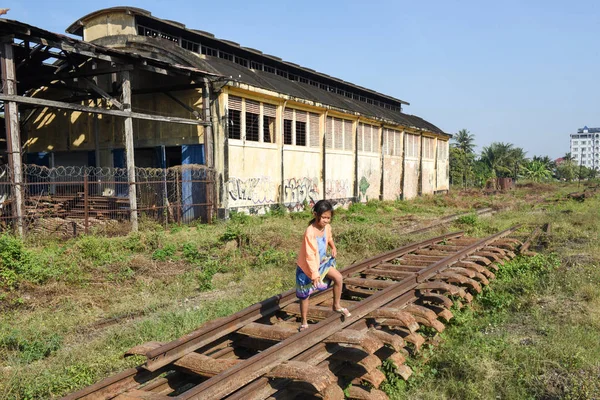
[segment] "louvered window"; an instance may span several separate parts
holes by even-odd
[[[343,149],[343,141],[342,120],[340,119],[334,118],[334,126],[333,130],[334,144],[334,148],[337,149]]]
[[[389,134],[389,130],[386,128],[384,128],[383,131],[383,142],[382,151],[383,155],[390,155],[389,148],[390,150],[389,142],[388,144],[391,135]],[[392,139],[393,141],[393,136]]]
[[[246,134],[246,140],[259,142],[259,128],[260,106],[258,102],[250,100],[245,100],[246,109],[245,116],[245,120],[246,124],[245,128]]]
[[[410,157],[417,158],[419,157],[419,136],[410,134],[406,134],[405,137],[406,146],[405,147],[405,153],[406,157]]]
[[[352,150],[353,146],[353,129],[353,125],[352,121],[346,120],[344,122],[344,149],[350,151]]]
[[[437,156],[438,160],[446,160],[448,156],[448,143],[449,142],[445,141],[438,140],[438,151]]]
[[[423,140],[423,158],[429,159],[433,159],[434,157],[434,139],[424,137]]]
[[[295,132],[296,138],[295,144],[298,146],[306,146],[307,142],[306,138],[306,134],[307,118],[308,114],[307,112],[295,110],[296,118],[296,128]]]
[[[266,143],[275,143],[276,119],[276,106],[271,104],[263,103],[263,141]]]
[[[371,125],[365,125],[364,146],[364,151],[367,152],[372,152],[372,146],[373,130]]]
[[[357,144],[357,150],[359,151],[363,151],[364,147],[363,148],[364,136],[364,125],[363,123],[359,123],[358,127]]]
[[[319,115],[314,113],[310,113],[309,116],[310,143],[311,148],[312,147],[319,147]]]
[[[325,138],[326,148],[330,149],[333,148],[333,118],[331,117],[327,117],[326,121],[325,130]]]
[[[293,144],[293,110],[289,109],[285,109],[284,112],[284,144],[288,144],[289,145]]]
[[[394,155],[397,156],[402,156],[402,146],[401,148],[402,140],[402,132],[397,132],[396,130],[394,133],[395,140],[394,141]]]

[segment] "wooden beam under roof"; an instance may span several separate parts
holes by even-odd
[[[209,122],[177,117],[171,117],[147,114],[135,112],[118,110],[111,110],[103,108],[86,106],[78,104],[69,103],[51,100],[13,95],[9,95],[1,94],[0,101],[6,101],[24,104],[28,104],[52,108],[65,109],[83,112],[115,116],[120,117],[174,123],[188,125],[206,125],[211,123]]]

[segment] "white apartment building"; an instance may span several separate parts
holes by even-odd
[[[589,128],[585,126],[575,133],[570,135],[570,151],[575,162],[580,165],[595,169],[600,169],[600,128]]]

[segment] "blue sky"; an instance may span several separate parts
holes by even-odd
[[[61,33],[78,18],[97,9],[119,5],[128,5],[146,9],[157,17],[182,22],[188,27],[211,32],[220,38],[227,39],[410,102],[404,111],[423,117],[450,134],[465,128],[474,134],[479,149],[495,141],[509,142],[526,150],[528,155],[547,155],[556,158],[569,151],[569,134],[586,125],[592,127],[600,126],[600,57],[597,37],[600,33],[600,1],[520,1],[508,0],[501,2],[448,0],[423,2],[407,1],[260,1],[138,1],[59,1],[21,0],[3,2],[0,6],[12,9],[5,17]]]

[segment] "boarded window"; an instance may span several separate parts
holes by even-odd
[[[445,141],[438,140],[438,151],[437,156],[438,160],[446,160],[448,157],[448,143],[449,142]]]
[[[242,109],[242,98],[235,96],[230,95],[228,98],[228,107],[230,110],[234,110],[241,111]]]
[[[276,106],[271,104],[263,103],[263,141],[266,143],[275,143],[275,139],[276,135],[275,133],[276,129]]]
[[[373,130],[371,125],[365,125],[364,144],[364,151],[367,152],[372,152],[373,148],[372,147],[373,134]]]
[[[334,118],[334,126],[333,130],[334,144],[334,148],[337,149],[343,149],[343,141],[342,120],[340,119]]]
[[[326,121],[325,130],[325,138],[326,148],[330,149],[333,148],[333,118],[331,117],[327,117]]]
[[[358,127],[357,144],[357,150],[359,151],[363,151],[364,133],[364,125],[363,123],[359,123]]]
[[[309,116],[309,120],[310,142],[310,146],[313,147],[319,147],[319,115],[314,113],[310,113]]]
[[[353,125],[352,121],[346,120],[344,122],[344,149],[350,151],[353,149]]]
[[[285,109],[287,110],[284,110],[284,144],[288,144],[289,145],[293,144],[293,111],[289,109]]]
[[[406,157],[418,158],[419,156],[419,136],[410,134],[406,134],[405,137],[406,146],[405,147],[405,153]]]
[[[393,137],[391,134],[389,129],[385,128],[384,127],[383,134],[383,142],[382,151],[383,155],[391,155],[390,148],[393,148]],[[390,146],[390,139],[392,143],[392,146]]]
[[[393,154],[396,156],[402,156],[402,132],[399,132],[395,131],[394,134],[395,139],[394,142],[394,150]]]
[[[259,127],[260,107],[260,103],[250,100],[246,100],[246,111],[245,120],[246,124],[245,128],[246,140],[259,142]]]
[[[435,143],[433,138],[431,138],[423,137],[423,158],[430,159],[434,159],[434,145]]]

